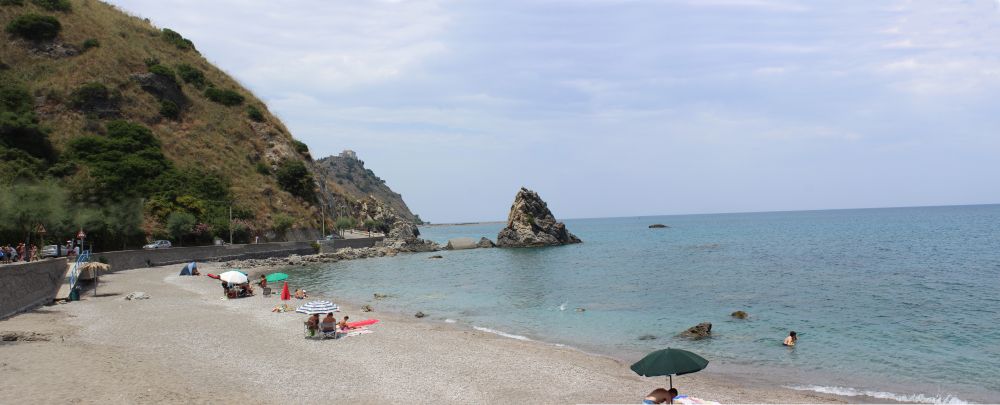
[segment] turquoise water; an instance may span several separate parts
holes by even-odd
[[[372,302],[373,292],[391,294],[391,298],[374,302],[377,308],[428,313],[431,317],[635,360],[648,351],[669,346],[685,348],[705,355],[717,370],[765,376],[782,385],[830,392],[879,394],[890,398],[935,401],[1000,401],[1000,205],[971,206],[672,216],[568,220],[567,227],[586,242],[578,245],[535,249],[482,249],[441,253],[445,259],[427,259],[432,253],[344,262],[289,270],[295,282],[355,302]],[[443,243],[451,237],[495,237],[502,223],[421,228],[423,237]],[[715,338],[692,342],[674,336],[684,329],[703,321],[713,322]],[[790,329],[800,333],[800,344],[792,350],[779,345]],[[751,319],[742,322],[728,317],[735,310],[747,310]],[[670,229],[647,229],[651,223],[669,224]],[[647,333],[659,337],[655,340],[638,340]]]

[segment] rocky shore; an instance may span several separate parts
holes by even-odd
[[[309,255],[292,255],[285,257],[277,257],[261,259],[244,259],[227,261],[221,264],[228,268],[253,268],[264,267],[301,266],[318,263],[330,263],[345,260],[353,260],[378,257],[393,256],[402,253],[413,253],[438,251],[442,249],[437,243],[421,239],[415,239],[407,240],[396,239],[380,242],[376,247],[358,248],[344,248],[331,253],[324,253]]]

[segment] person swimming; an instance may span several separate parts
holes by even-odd
[[[797,341],[797,335],[795,331],[791,331],[788,336],[784,339],[783,344],[785,346],[795,346],[795,345]]]

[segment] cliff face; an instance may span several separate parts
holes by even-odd
[[[93,211],[95,220],[65,218],[43,225],[56,235],[86,226],[100,240],[116,239],[117,246],[134,246],[146,238],[184,238],[207,242],[213,237],[227,238],[232,225],[238,241],[252,239],[254,235],[281,235],[292,229],[320,229],[321,207],[359,207],[359,200],[371,196],[385,203],[407,221],[415,218],[400,198],[359,161],[335,158],[314,163],[306,145],[294,139],[283,123],[256,96],[200,54],[194,44],[180,34],[96,0],[24,1],[0,1],[0,150],[0,189],[21,181],[60,191],[51,196],[67,195],[65,212]],[[131,218],[131,211],[142,211],[123,228],[115,230],[100,224],[123,222],[109,217],[106,207],[114,207]],[[343,215],[361,215],[355,209]],[[229,221],[229,207],[236,221]],[[0,226],[0,234],[12,231]]]
[[[336,199],[338,195],[360,201],[372,199],[381,203],[393,211],[401,219],[411,222],[417,222],[417,218],[410,210],[400,195],[392,190],[386,185],[384,180],[379,177],[370,169],[365,168],[364,163],[351,151],[345,151],[339,155],[327,157],[316,161],[316,173],[322,190],[332,199]]]
[[[497,247],[532,247],[561,245],[583,242],[578,238],[568,231],[563,223],[557,221],[545,203],[537,193],[522,187],[516,196],[511,208],[506,227],[499,232],[497,240]]]

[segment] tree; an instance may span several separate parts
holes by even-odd
[[[140,200],[134,199],[129,199],[117,204],[108,205],[103,208],[103,213],[107,230],[114,236],[120,237],[123,250],[127,249],[127,244],[130,236],[136,235],[142,232],[143,218],[142,206]]]
[[[336,218],[335,224],[335,228],[340,232],[342,237],[344,236],[343,231],[347,229],[352,228],[355,224],[355,219],[351,217],[342,216]]]
[[[371,232],[374,227],[375,227],[376,223],[377,222],[370,218],[368,218],[364,220],[364,226],[365,228],[368,232],[368,236],[371,237]]]
[[[23,238],[26,244],[30,246],[30,236],[40,224],[48,230],[55,230],[65,224],[67,196],[65,191],[54,183],[46,182],[29,185],[20,184],[0,189],[0,233],[13,238]]]
[[[178,245],[182,245],[183,237],[192,231],[197,222],[195,216],[189,213],[181,211],[177,211],[170,214],[167,218],[167,222],[166,224],[168,232],[178,241]]]

